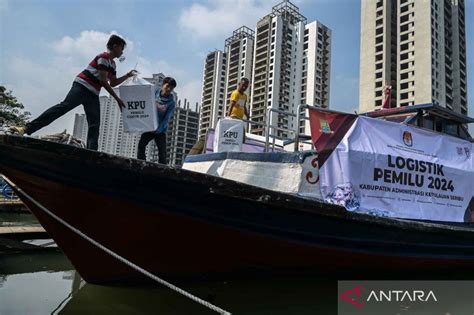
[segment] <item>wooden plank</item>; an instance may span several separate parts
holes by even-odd
[[[39,226],[8,226],[6,227],[0,227],[0,235],[8,234],[27,233],[39,233],[46,232],[43,227]]]
[[[17,199],[0,199],[0,205],[7,204],[7,205],[12,204],[14,205],[19,204],[23,204],[21,200]]]

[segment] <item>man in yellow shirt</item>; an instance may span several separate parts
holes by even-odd
[[[249,80],[246,78],[242,78],[236,90],[231,94],[230,101],[230,106],[228,114],[231,118],[243,119],[244,115],[249,119],[250,119],[248,111],[246,106],[247,100],[247,95],[243,92],[245,92],[249,85]]]

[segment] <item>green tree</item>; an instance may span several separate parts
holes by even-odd
[[[17,98],[12,95],[12,91],[7,90],[6,87],[0,85],[0,124],[20,126],[24,126],[30,117],[30,112],[24,110],[24,105],[18,102]]]

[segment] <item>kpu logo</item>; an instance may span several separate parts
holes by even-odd
[[[128,108],[128,110],[134,110],[141,109],[145,109],[146,105],[146,102],[144,101],[129,101],[127,102]]]
[[[224,132],[223,137],[226,138],[232,138],[237,139],[238,135],[238,132],[232,131],[227,130],[227,131]]]
[[[469,159],[471,156],[471,152],[469,147],[464,147],[464,151],[467,158]]]
[[[466,156],[467,159],[469,159],[471,155],[470,148],[468,147],[456,147],[457,153],[458,155],[462,156]]]
[[[403,134],[403,141],[406,146],[412,147],[413,143],[413,140],[411,132],[407,131],[404,131]]]

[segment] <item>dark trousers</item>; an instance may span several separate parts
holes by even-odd
[[[146,156],[145,151],[146,147],[151,140],[154,140],[158,149],[159,161],[160,164],[167,164],[166,157],[166,134],[164,133],[147,132],[142,134],[139,142],[138,147],[137,158],[142,160],[146,160]]]
[[[87,149],[98,150],[98,144],[100,120],[100,107],[99,96],[95,94],[82,85],[76,82],[74,82],[64,101],[50,108],[44,112],[38,117],[26,125],[25,133],[31,134],[48,125],[55,120],[81,104],[83,104],[88,124]]]

